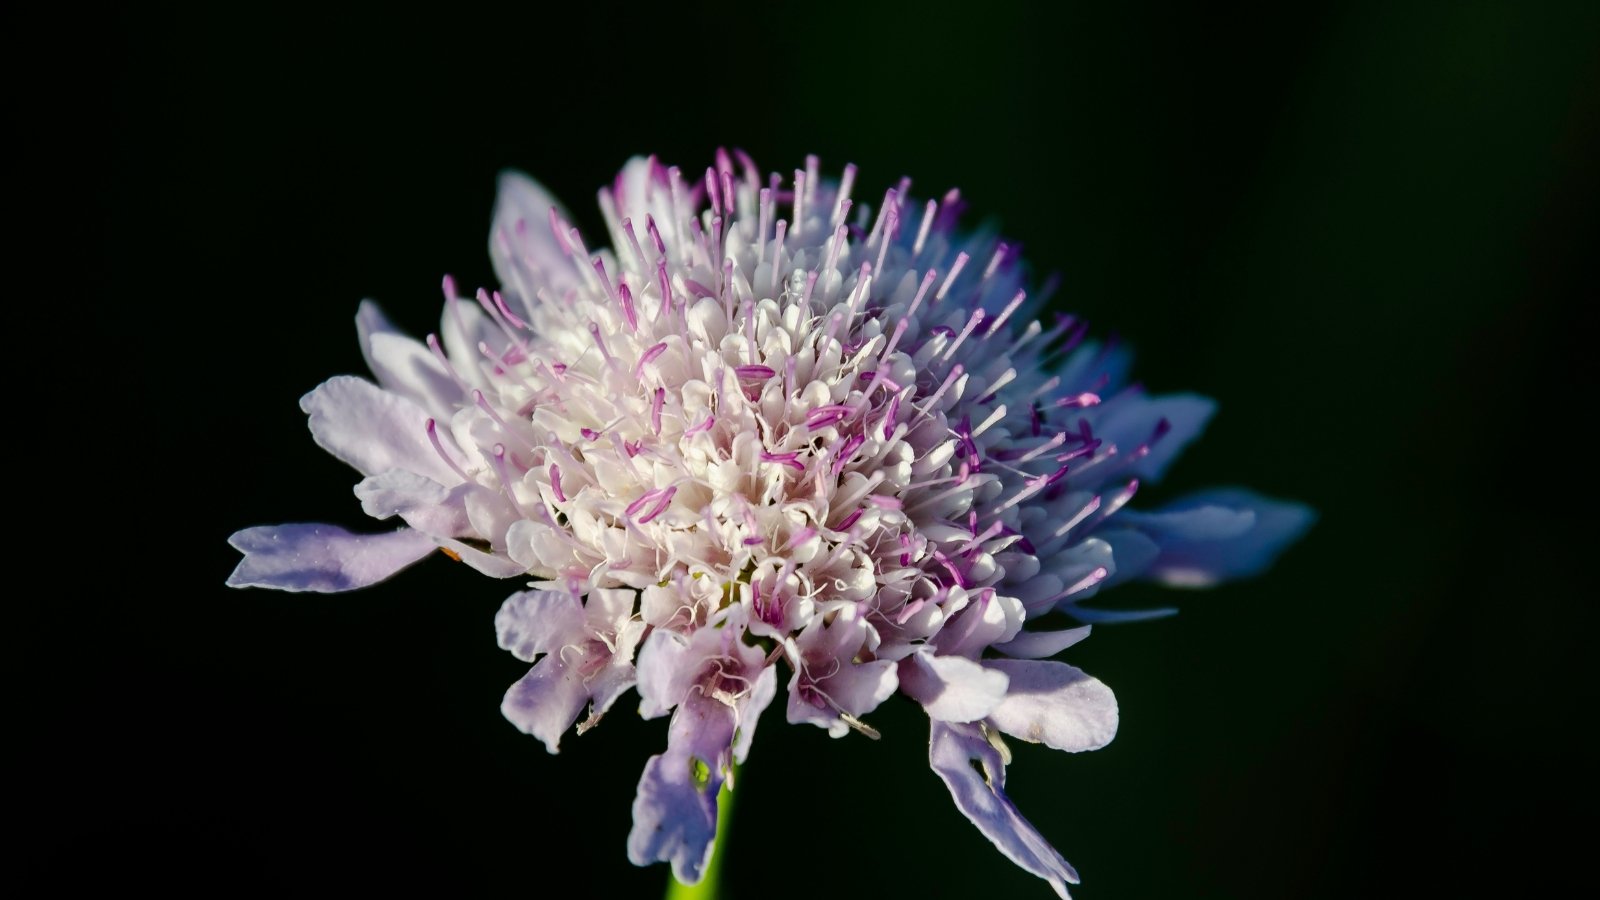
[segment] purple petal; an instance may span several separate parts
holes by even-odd
[[[309,415],[308,424],[316,442],[333,455],[367,475],[375,475],[394,469],[406,470],[446,484],[460,481],[438,455],[428,439],[426,429],[428,415],[412,401],[385,391],[370,382],[350,376],[338,376],[327,381],[300,399],[301,409]]]
[[[712,854],[717,818],[717,796],[725,779],[729,747],[734,735],[734,714],[731,706],[697,695],[685,700],[673,716],[666,753],[651,757],[640,780],[633,806],[633,826],[628,839],[628,857],[636,866],[670,860],[675,878],[686,884],[697,883]]]
[[[692,673],[684,663],[688,652],[688,641],[679,635],[663,629],[656,629],[645,641],[639,652],[636,663],[637,685],[641,700],[639,711],[641,717],[648,719],[664,715],[684,699]]]
[[[522,731],[543,741],[549,754],[557,754],[560,737],[573,724],[589,698],[589,693],[577,669],[564,663],[559,653],[548,653],[522,678],[510,687],[504,697],[501,707],[502,714]]]
[[[736,720],[731,749],[735,760],[742,765],[746,761],[759,719],[776,694],[777,672],[775,667],[765,666],[754,680],[750,693],[742,698],[736,711]]]
[[[1279,553],[1301,537],[1315,521],[1316,513],[1301,504],[1268,498],[1240,488],[1210,490],[1190,495],[1155,513],[1133,513],[1129,521],[1151,536],[1160,546],[1160,554],[1144,577],[1177,587],[1206,587],[1225,580],[1255,576],[1270,566]],[[1249,526],[1240,530],[1239,525],[1245,515],[1252,517]]]
[[[1118,724],[1118,708],[1112,691],[1102,683],[1074,667],[1060,662],[994,659],[984,664],[1005,673],[1010,680],[1005,698],[990,715],[989,721],[1002,731],[1023,740],[1070,752],[1096,749],[1110,742],[1115,735]]]
[[[433,539],[409,529],[362,536],[328,524],[287,524],[247,528],[232,534],[228,543],[245,555],[226,582],[231,587],[261,587],[297,592],[342,592],[367,586],[385,579],[427,555],[437,547]]]
[[[858,663],[853,661],[869,637],[869,625],[850,607],[844,607],[829,624],[822,616],[815,617],[792,644],[802,667],[790,680],[786,719],[792,723],[808,722],[826,728],[832,737],[843,737],[851,728],[839,713],[858,718],[874,710],[895,691],[898,685],[897,665],[894,661],[881,659]]]
[[[533,590],[513,594],[505,600],[495,617],[498,645],[525,662],[532,662],[541,654],[556,654],[564,645],[582,642],[586,636],[584,611],[576,596],[562,592]]]
[[[1066,884],[1079,882],[1078,875],[1059,853],[1020,814],[1004,792],[1004,765],[998,751],[985,740],[979,728],[972,725],[951,725],[935,721],[931,723],[930,765],[950,791],[959,810],[1008,858],[1025,870],[1046,880],[1061,898],[1068,898]],[[978,762],[984,770],[981,776],[971,764],[972,760]]]
[[[610,664],[589,678],[588,687],[590,694],[592,721],[607,712],[620,696],[636,684],[637,678],[632,659],[632,644],[630,643],[626,652],[621,649],[614,655]],[[637,636],[633,636],[632,643],[637,642]]]
[[[932,719],[951,722],[969,722],[984,718],[1004,699],[1007,687],[1007,676],[963,657],[939,656],[920,651],[900,662],[898,676],[901,691],[921,703]]]

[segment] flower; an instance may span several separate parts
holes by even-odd
[[[876,736],[866,718],[897,691],[923,705],[931,720],[930,763],[965,815],[1009,858],[1065,895],[1077,874],[1019,813],[1003,790],[1007,736],[1073,752],[1103,747],[1117,732],[1118,706],[1105,684],[1052,657],[1086,637],[1092,623],[1166,615],[1170,609],[1120,613],[1086,605],[1101,589],[1136,578],[1192,587],[1257,572],[1310,524],[1308,510],[1239,490],[1202,492],[1149,513],[1127,506],[1200,433],[1214,406],[1195,394],[1153,395],[1126,383],[1127,352],[1092,340],[1076,318],[1038,323],[1014,246],[958,231],[959,194],[916,204],[903,180],[873,209],[853,201],[854,167],[837,184],[820,179],[814,157],[788,181],[721,151],[700,180],[650,159],[632,159],[599,200],[614,249],[591,249],[544,189],[518,173],[503,176],[489,244],[501,290],[464,297],[447,277],[441,330],[420,343],[399,333],[369,301],[357,313],[360,344],[377,382],[336,376],[301,399],[315,441],[366,476],[354,489],[366,513],[405,527],[362,537],[326,524],[243,529],[231,540],[244,554],[230,585],[333,592],[372,585],[437,549],[489,576],[527,580],[495,617],[499,644],[533,666],[504,698],[505,717],[555,752],[569,727],[591,728],[629,686],[637,687],[643,717],[672,716],[666,751],[649,759],[637,789],[628,853],[636,865],[668,860],[680,881],[696,882],[713,852],[718,792],[749,751],[758,719],[783,686],[788,721]],[[1049,626],[1057,610],[1083,625]]]

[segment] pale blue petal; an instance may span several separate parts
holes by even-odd
[[[1156,511],[1125,510],[1118,518],[1119,524],[1134,525],[1161,542],[1227,540],[1239,537],[1250,531],[1256,525],[1256,512],[1247,505],[1237,507],[1203,502],[1198,497],[1211,496],[1209,492],[1203,495],[1192,495]]]
[[[1094,624],[1113,624],[1146,621],[1169,617],[1180,612],[1177,608],[1168,607],[1139,610],[1108,610],[1085,607],[1075,604],[1063,604],[1060,610],[1082,622]]]
[[[589,693],[579,672],[564,663],[559,653],[551,653],[544,656],[525,676],[510,687],[504,697],[501,708],[502,714],[522,731],[543,741],[549,754],[557,754],[560,737],[573,724],[589,698]]]
[[[1161,552],[1144,577],[1177,587],[1205,587],[1227,580],[1252,576],[1266,570],[1283,550],[1302,536],[1316,520],[1315,512],[1302,504],[1272,499],[1241,488],[1208,490],[1188,496],[1153,514],[1136,514],[1131,522],[1147,532],[1161,545]],[[1241,530],[1236,526],[1248,514],[1249,526]]]
[[[1126,472],[1152,482],[1157,481],[1185,447],[1200,435],[1216,408],[1214,400],[1195,394],[1174,394],[1159,396],[1125,396],[1108,404],[1094,428],[1096,437],[1116,445],[1120,454],[1133,454],[1144,444],[1149,444],[1149,453],[1129,466]],[[1167,423],[1165,434],[1155,437],[1162,420]]]
[[[245,555],[226,582],[231,587],[261,587],[296,592],[340,592],[364,587],[385,579],[427,555],[437,547],[432,539],[408,528],[383,534],[357,535],[333,525],[311,523],[252,527],[235,532],[228,543]]]
[[[950,791],[959,810],[1008,858],[1025,870],[1046,880],[1061,898],[1068,898],[1066,883],[1078,884],[1077,873],[1019,812],[1004,792],[1004,764],[998,751],[986,740],[977,726],[948,724],[933,720],[930,744],[930,765]],[[972,761],[982,765],[983,775],[974,769]]]
[[[1160,546],[1148,536],[1134,529],[1121,527],[1096,530],[1094,537],[1110,545],[1114,565],[1108,567],[1112,573],[1100,585],[1101,590],[1134,579],[1146,572],[1160,555]],[[1123,522],[1124,512],[1111,520],[1119,524]]]
[[[1112,691],[1100,681],[1067,664],[1047,661],[993,659],[983,664],[1003,672],[1010,678],[1006,697],[989,716],[989,721],[1003,732],[1023,740],[1070,752],[1093,750],[1108,744],[1114,737],[1118,727],[1118,707]]]
[[[1132,364],[1132,354],[1126,345],[1107,346],[1090,339],[1069,355],[1059,370],[1062,391],[1069,394],[1087,391],[1095,391],[1105,395],[1118,390],[1125,384]]]
[[[717,796],[725,779],[730,744],[734,736],[734,709],[714,700],[696,695],[685,700],[673,715],[666,752],[648,760],[633,803],[633,826],[628,839],[628,857],[636,866],[669,860],[676,878],[686,884],[697,883],[712,854],[717,820]]]
[[[1038,659],[1050,657],[1075,644],[1089,636],[1092,626],[1085,625],[1076,628],[1045,632],[1021,632],[1009,642],[995,645],[994,649],[1014,658],[1027,659]]]

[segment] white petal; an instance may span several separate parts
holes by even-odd
[[[439,505],[449,497],[449,489],[429,478],[401,469],[393,469],[367,477],[355,487],[355,494],[361,502],[363,511],[374,518],[383,519],[420,509]]]
[[[440,547],[448,549],[458,557],[459,561],[484,574],[497,578],[508,578],[528,574],[528,569],[505,556],[484,552],[460,541],[448,538],[433,538]]]
[[[519,172],[509,170],[501,174],[489,241],[491,260],[495,271],[504,289],[520,297],[521,303],[532,301],[531,292],[542,286],[549,285],[558,295],[578,280],[572,259],[562,248],[551,229],[550,214],[553,208],[563,220],[570,222],[570,218],[550,194],[534,180]]]
[[[363,300],[358,310],[357,325],[361,350],[369,368],[382,386],[414,401],[437,418],[447,420],[455,405],[463,400],[461,390],[426,346],[403,333],[386,318],[376,304],[369,300]]]
[[[951,656],[938,656],[921,651],[899,663],[899,683],[902,691],[922,704],[932,719],[951,722],[969,722],[984,718],[1005,698],[1008,683],[1004,672],[989,669],[969,659]]]
[[[308,414],[308,424],[316,442],[329,452],[366,475],[375,475],[394,469],[410,471],[441,483],[453,483],[459,480],[433,449],[426,432],[427,414],[413,402],[383,390],[367,381],[349,376],[338,376],[323,383],[301,399],[301,409]]]
[[[429,349],[421,343],[404,335],[379,333],[370,338],[370,352],[374,374],[385,388],[407,397],[438,419],[447,420],[464,401],[464,392]]]
[[[583,610],[577,598],[564,592],[534,590],[516,593],[506,599],[497,613],[494,622],[499,646],[526,662],[533,662],[540,654],[555,653],[564,645],[581,641],[586,635]]]

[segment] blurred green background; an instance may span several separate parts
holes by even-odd
[[[1019,745],[1008,785],[1019,806],[1085,876],[1079,898],[1537,895],[1574,877],[1593,840],[1568,823],[1593,821],[1592,746],[1580,740],[1597,708],[1587,646],[1593,631],[1586,445],[1592,307],[1600,140],[1600,4],[1075,4],[1049,8],[993,2],[955,6],[685,4],[633,10],[528,5],[514,16],[157,14],[112,20],[90,50],[107,74],[80,112],[111,124],[99,141],[95,253],[84,268],[98,307],[95,338],[127,348],[121,369],[95,372],[110,429],[133,456],[115,465],[115,563],[83,565],[94,586],[61,607],[53,641],[25,642],[52,661],[21,744],[30,786],[12,812],[29,825],[20,856],[46,884],[151,884],[210,893],[415,890],[473,896],[551,896],[559,872],[584,896],[655,897],[667,872],[626,863],[630,800],[644,759],[664,745],[665,721],[639,722],[629,701],[554,758],[499,717],[499,696],[524,667],[495,647],[491,619],[508,588],[438,558],[381,587],[343,597],[226,591],[232,529],[286,520],[362,524],[351,472],[313,446],[295,399],[330,374],[363,371],[351,317],[369,295],[417,335],[433,329],[444,272],[468,286],[491,283],[485,243],[496,171],[514,165],[544,181],[599,242],[594,193],[631,154],[652,152],[693,172],[720,145],[744,147],[766,169],[790,170],[813,151],[831,173],[855,161],[864,198],[909,174],[924,196],[959,185],[973,212],[1022,242],[1036,276],[1063,275],[1056,301],[1137,348],[1136,376],[1157,391],[1193,389],[1219,398],[1221,415],[1148,502],[1193,486],[1236,482],[1314,505],[1322,521],[1265,579],[1181,597],[1183,614],[1155,624],[1102,628],[1068,657],[1117,690],[1123,729],[1108,749],[1076,757]],[[873,717],[885,739],[832,741],[769,710],[743,780],[725,877],[729,897],[1050,896],[963,821],[926,764],[926,718],[899,700]]]

